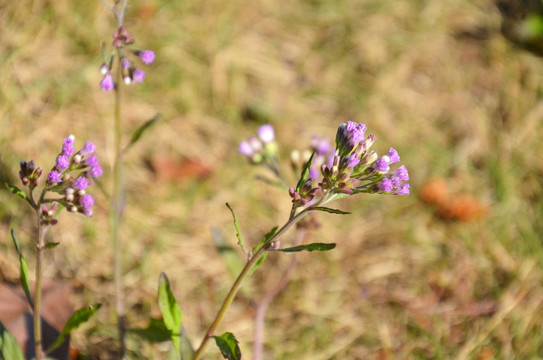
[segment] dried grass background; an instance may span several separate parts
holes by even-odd
[[[394,145],[410,172],[412,195],[405,197],[358,195],[335,205],[354,214],[346,217],[324,214],[317,216],[323,227],[310,233],[308,241],[338,242],[336,250],[321,254],[304,254],[288,287],[272,304],[267,315],[265,359],[543,359],[542,329],[543,221],[543,141],[542,60],[514,47],[500,35],[500,15],[492,1],[297,0],[292,2],[231,0],[185,1],[133,0],[126,16],[126,29],[136,37],[136,46],[155,50],[158,59],[147,70],[145,83],[127,89],[123,107],[125,138],[144,121],[160,112],[164,117],[126,157],[124,171],[127,207],[122,229],[123,253],[129,322],[133,326],[145,326],[148,316],[157,316],[156,291],[159,272],[167,272],[184,313],[184,324],[197,345],[233,281],[213,245],[211,230],[215,226],[234,244],[234,229],[225,202],[233,204],[247,242],[255,243],[272,227],[286,221],[290,207],[288,195],[253,179],[258,172],[237,154],[237,144],[265,122],[274,124],[284,160],[292,149],[305,149],[313,133],[334,138],[337,124],[350,120],[366,123],[379,140],[374,146],[382,153]],[[0,179],[16,184],[18,161],[33,159],[46,170],[52,165],[63,138],[74,133],[77,145],[91,139],[96,145],[106,173],[102,181],[107,190],[113,149],[113,97],[99,89],[102,42],[110,43],[116,22],[100,1],[0,1]],[[108,240],[107,199],[96,188],[97,206],[93,220],[64,213],[50,236],[62,245],[47,254],[46,277],[71,279],[77,287],[72,300],[76,306],[99,302],[104,304],[97,317],[74,334],[72,344],[91,359],[112,359],[115,343],[111,248]],[[17,230],[32,269],[34,221],[27,207],[6,191],[0,191],[0,272],[5,280],[17,280],[17,258],[8,234],[10,226]],[[453,199],[466,195],[484,210],[479,217],[462,221],[446,220],[418,197],[428,179],[444,178]],[[236,333],[246,358],[250,358],[254,310],[247,297],[238,297],[220,330]],[[168,181],[153,174],[145,164],[155,158],[196,160],[212,170],[203,180],[189,176]],[[256,299],[275,283],[290,258],[272,254],[257,274],[251,286]],[[165,358],[169,344],[151,346],[131,337],[132,358]],[[208,358],[219,358],[218,352],[210,348]]]

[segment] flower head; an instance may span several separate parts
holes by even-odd
[[[274,129],[272,125],[268,124],[267,124],[260,126],[257,130],[258,136],[263,143],[265,144],[273,142],[275,139]]]
[[[141,59],[143,63],[147,64],[147,65],[152,63],[154,61],[155,57],[155,53],[151,50],[146,50],[139,52],[140,59]]]
[[[49,185],[52,185],[63,182],[58,171],[54,170],[48,174],[47,181]]]
[[[140,83],[144,81],[145,73],[144,71],[138,68],[137,68],[133,71],[132,76],[132,80],[135,82]]]
[[[366,125],[348,121],[348,122],[339,126],[336,136],[336,147],[341,157],[345,156],[351,153],[359,144],[365,138]]]
[[[100,84],[101,89],[105,91],[110,91],[114,89],[115,85],[113,81],[112,75],[110,73],[106,73],[103,79]]]
[[[84,156],[94,153],[96,149],[94,144],[91,142],[89,141],[88,140],[80,151],[80,153],[83,157]]]
[[[59,155],[56,160],[56,166],[55,166],[58,171],[61,171],[67,169],[70,165],[70,161],[67,156],[63,155]]]
[[[78,177],[73,183],[76,189],[80,190],[84,190],[87,189],[88,185],[88,182],[86,178],[84,177]]]

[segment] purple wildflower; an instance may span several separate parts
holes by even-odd
[[[331,148],[329,141],[329,139],[315,135],[315,136],[312,137],[311,142],[311,149],[319,155],[321,156],[325,156],[330,152]]]
[[[152,63],[153,62],[155,58],[155,54],[154,51],[150,50],[144,50],[139,53],[139,55],[143,63],[147,64],[147,65]]]
[[[145,73],[145,72],[138,68],[136,68],[133,72],[132,76],[132,80],[135,82],[136,82],[140,83],[144,81]]]
[[[67,157],[71,156],[74,153],[75,149],[73,143],[74,145],[74,137],[75,136],[71,135],[64,139],[63,144],[62,151],[62,155],[66,156]]]
[[[94,200],[93,196],[89,194],[84,194],[80,199],[80,204],[84,209],[92,207],[94,204]]]
[[[83,208],[83,213],[89,217],[93,217],[93,210],[90,208],[85,208],[84,210]]]
[[[339,126],[336,136],[336,147],[341,157],[348,155],[357,147],[360,142],[364,140],[366,128],[366,124],[361,124],[350,121],[346,122],[348,123],[344,123]]]
[[[407,170],[404,165],[403,165],[396,169],[396,170],[394,173],[394,175],[400,179],[400,180],[405,181],[409,180],[409,175]]]
[[[274,130],[273,126],[269,124],[267,124],[260,126],[257,130],[258,136],[262,142],[266,144],[269,143],[273,142],[275,139]]]
[[[87,179],[84,177],[78,177],[73,183],[76,189],[80,190],[84,190],[87,189],[88,185]]]
[[[122,69],[127,70],[130,68],[131,64],[131,63],[126,57],[122,57],[120,60],[121,65]]]
[[[80,152],[81,155],[84,156],[91,154],[95,151],[95,146],[92,142],[88,141],[87,141],[83,147]]]
[[[55,166],[57,170],[61,171],[66,169],[70,166],[70,162],[67,156],[63,155],[59,155],[56,160],[56,166]]]
[[[400,158],[396,150],[392,148],[391,147],[387,155],[389,159],[389,164],[392,164],[400,161]]]
[[[402,184],[398,190],[393,194],[396,195],[409,195],[410,191],[410,187],[409,184]]]
[[[90,176],[94,178],[101,176],[104,173],[99,165],[97,165],[92,167],[91,168],[89,171]]]
[[[98,159],[96,155],[91,155],[85,160],[85,164],[89,166],[93,167],[98,165]]]
[[[114,89],[114,84],[113,79],[110,73],[107,73],[104,77],[100,84],[101,89],[105,91],[110,91]]]
[[[309,171],[309,178],[315,180],[319,178],[320,174],[319,170],[315,168],[311,168]]]
[[[47,182],[50,184],[54,184],[63,182],[58,171],[52,170],[48,175]]]
[[[377,159],[376,164],[375,162],[376,169],[378,172],[385,173],[389,171],[390,167],[388,162],[385,158],[381,157],[382,158]]]
[[[384,192],[389,192],[393,190],[393,184],[391,179],[389,178],[384,178],[384,179],[380,181],[378,185],[379,191]]]
[[[238,149],[239,153],[249,158],[253,156],[254,152],[253,148],[252,147],[249,143],[248,141],[242,141],[239,146]]]

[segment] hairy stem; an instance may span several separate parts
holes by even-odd
[[[42,360],[42,342],[41,319],[41,303],[42,291],[41,287],[42,277],[43,250],[45,246],[45,239],[46,225],[44,225],[38,215],[38,239],[36,247],[37,248],[36,257],[36,270],[35,277],[34,300],[33,316],[34,324],[34,335],[35,355],[37,360]]]
[[[251,273],[251,271],[260,258],[268,251],[271,243],[277,240],[291,227],[312,211],[312,208],[306,208],[296,215],[290,217],[288,221],[272,236],[270,237],[246,264],[232,286],[217,314],[214,320],[210,326],[199,347],[195,353],[193,360],[199,360],[204,352],[208,342],[214,334],[217,328],[223,319],[228,309],[244,282]]]
[[[112,202],[110,210],[110,235],[112,240],[114,256],[114,276],[116,300],[116,309],[118,321],[118,326],[120,346],[120,358],[123,359],[126,353],[125,340],[125,313],[123,292],[121,254],[120,241],[120,226],[122,207],[121,180],[121,159],[120,155],[121,151],[121,106],[122,84],[123,86],[121,67],[119,62],[116,77],[114,118],[114,148],[115,150],[113,168],[113,185]]]

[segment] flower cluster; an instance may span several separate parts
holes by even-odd
[[[42,173],[42,169],[38,167],[37,169],[34,161],[25,162],[23,159],[20,163],[19,177],[24,186],[28,186],[35,187],[37,184],[37,182]]]
[[[327,163],[323,163],[320,168],[322,178],[315,188],[312,183],[317,178],[310,175],[297,193],[294,189],[288,189],[295,205],[302,206],[313,200],[317,194],[325,195],[344,194],[349,195],[362,192],[398,195],[409,195],[409,184],[404,183],[409,180],[409,175],[405,166],[400,166],[394,171],[390,172],[390,165],[399,162],[400,158],[396,150],[391,147],[386,155],[380,156],[374,151],[369,150],[377,138],[372,134],[366,136],[366,125],[349,121],[339,126],[336,136],[336,148],[332,158]],[[322,154],[313,146],[315,155],[314,159],[322,158]]]
[[[95,145],[90,142],[86,142],[80,150],[75,153],[74,142],[74,136],[70,134],[63,142],[62,150],[56,159],[55,165],[48,174],[47,179],[46,190],[55,192],[63,196],[61,199],[55,199],[71,212],[80,212],[90,217],[93,215],[92,207],[94,204],[94,199],[91,195],[87,193],[87,188],[94,183],[93,179],[100,176],[103,172],[98,162],[98,157],[94,155],[95,149]],[[53,209],[56,213],[56,207],[42,210],[42,214],[50,214]]]
[[[116,54],[118,54],[118,60],[120,64],[123,81],[126,84],[130,84],[134,82],[143,82],[145,76],[145,72],[133,64],[126,56],[126,48],[134,43],[133,37],[121,26],[115,34],[113,34],[113,45],[114,49],[112,54],[105,61],[101,66],[100,70],[104,77],[100,84],[101,89],[105,91],[110,91],[114,89],[115,85],[112,74],[113,62]],[[151,50],[128,50],[128,52],[137,57],[145,64],[148,65],[154,61],[155,57],[155,53]]]
[[[275,135],[273,126],[269,124],[266,124],[259,127],[257,131],[258,137],[251,137],[247,140],[241,142],[238,149],[241,154],[247,158],[253,164],[259,164],[264,163],[276,158],[278,149],[277,144],[275,141]]]

